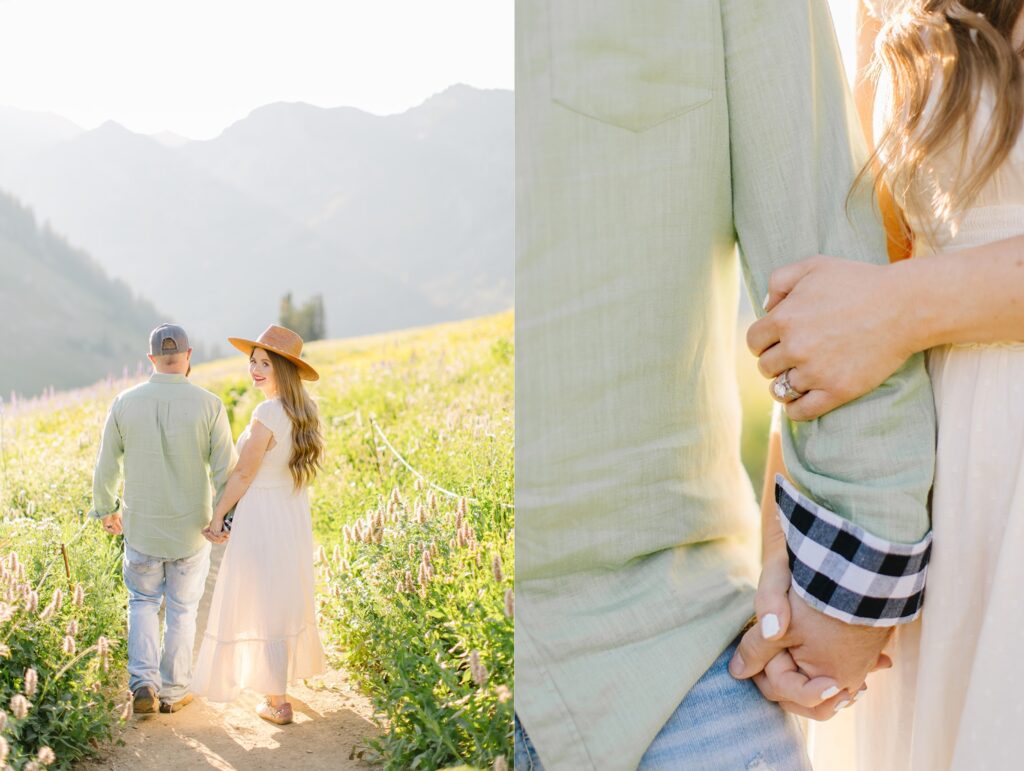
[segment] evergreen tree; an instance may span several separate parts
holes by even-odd
[[[281,300],[280,308],[279,323],[297,333],[307,342],[323,339],[326,335],[326,327],[323,297],[320,293],[314,296],[297,308],[289,291]]]

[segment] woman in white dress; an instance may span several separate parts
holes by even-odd
[[[267,398],[258,405],[238,442],[239,459],[205,533],[213,542],[227,542],[194,675],[193,691],[213,701],[232,701],[244,687],[266,694],[256,710],[261,718],[279,724],[291,723],[293,714],[285,693],[288,682],[324,672],[324,657],[316,624],[312,535],[308,486],[320,466],[324,448],[317,408],[301,381],[319,379],[315,370],[301,358],[302,339],[291,330],[272,325],[255,341],[229,337],[231,344],[250,356],[249,368],[253,383]],[[233,507],[234,515],[224,523]]]
[[[774,379],[785,373],[799,396],[784,407],[793,420],[814,419],[880,385],[910,354],[926,350],[938,421],[937,465],[932,498],[933,547],[923,614],[917,621],[897,628],[887,648],[895,667],[872,675],[855,711],[840,718],[856,724],[853,742],[838,742],[833,723],[816,730],[815,765],[825,771],[931,771],[1024,768],[1024,664],[1024,365],[1024,102],[1022,0],[873,2],[862,30],[862,51],[875,51],[879,94],[860,92],[862,121],[875,107],[876,141],[876,176],[893,196],[886,224],[906,223],[889,231],[898,250],[901,237],[909,234],[913,258],[878,267],[822,256],[786,267],[773,276],[770,313],[751,328],[748,338],[763,374]]]

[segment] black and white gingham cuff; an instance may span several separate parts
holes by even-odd
[[[775,493],[780,522],[787,542],[793,590],[813,607],[828,615],[848,623],[885,627],[909,622],[917,617],[922,607],[927,569],[931,550],[932,532],[916,544],[893,543],[873,535],[857,525],[820,506],[798,492],[782,475],[777,475]]]

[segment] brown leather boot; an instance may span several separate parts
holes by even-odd
[[[133,712],[136,714],[152,714],[158,712],[158,703],[156,691],[151,685],[144,685],[137,688],[133,691]]]
[[[193,694],[187,693],[179,700],[172,702],[166,699],[161,699],[159,711],[162,713],[173,713],[190,704],[193,700]]]

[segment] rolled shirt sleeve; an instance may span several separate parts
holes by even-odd
[[[235,449],[225,408],[220,405],[211,430],[209,463],[210,469],[210,476],[214,492],[213,506],[215,510],[222,495],[231,472],[237,460]]]
[[[765,297],[771,271],[786,264],[821,253],[880,264],[886,261],[885,238],[869,185],[850,188],[867,155],[845,79],[826,0],[792,4],[758,3],[752,6],[740,0],[722,0],[735,223],[748,292],[754,298]],[[776,497],[793,564],[793,588],[816,609],[852,624],[891,625],[911,620],[919,613],[930,549],[930,528],[927,501],[934,470],[936,423],[933,399],[922,355],[917,353],[876,390],[815,420],[799,423],[783,420],[781,435],[786,466],[794,484],[778,483]],[[815,45],[802,52],[778,58],[793,27],[805,28]],[[771,22],[757,23],[757,16],[771,14]],[[836,586],[831,592],[823,575]]]
[[[122,502],[118,494],[122,477],[124,448],[123,437],[117,421],[118,400],[115,399],[107,415],[93,477],[93,509],[87,514],[90,518],[101,519],[121,511]]]

